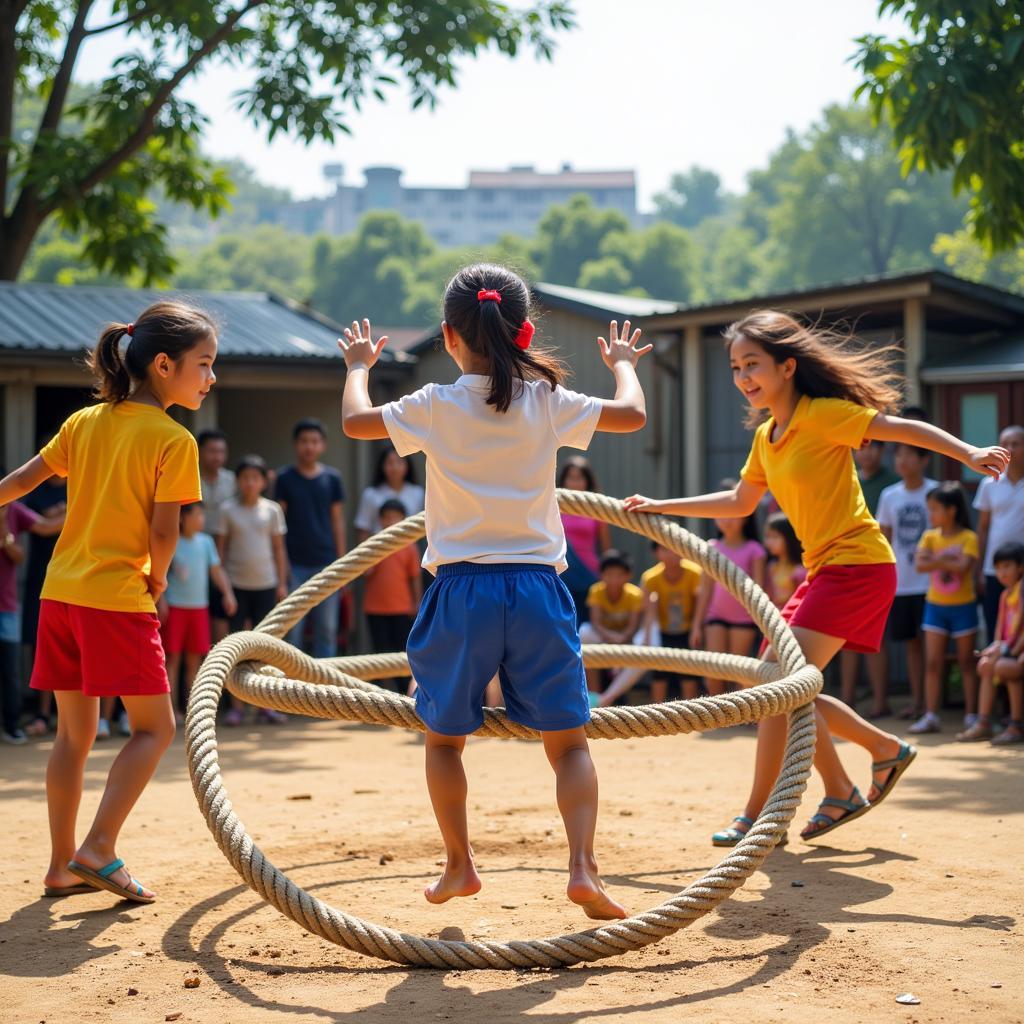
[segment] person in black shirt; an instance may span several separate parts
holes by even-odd
[[[347,550],[343,516],[344,488],[338,471],[319,462],[326,448],[326,432],[319,420],[303,419],[292,429],[297,463],[281,470],[277,476],[275,498],[284,511],[287,525],[286,544],[291,570],[291,586],[293,590],[340,557]],[[339,595],[337,591],[308,613],[313,629],[312,655],[317,658],[334,657],[337,652]],[[294,645],[301,648],[305,630],[304,618],[293,629],[287,639]]]

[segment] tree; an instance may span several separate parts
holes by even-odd
[[[685,228],[692,228],[706,219],[724,212],[726,198],[721,189],[721,179],[714,171],[694,165],[687,172],[674,174],[670,179],[667,191],[655,195],[654,201],[658,217]]]
[[[969,223],[977,238],[991,249],[1005,249],[1024,239],[1024,11],[1019,0],[975,0],[967,6],[938,0],[881,0],[878,13],[903,15],[911,35],[891,41],[876,35],[860,37],[855,61],[865,77],[857,95],[867,96],[876,118],[890,123],[905,173],[953,170],[952,188],[971,193]]]
[[[959,228],[967,205],[952,198],[948,175],[915,172],[903,177],[886,127],[874,125],[866,108],[831,106],[795,147],[784,143],[786,159],[776,167],[775,204],[762,209],[768,228],[764,249],[766,275],[761,283],[770,288],[808,287],[827,282],[925,266],[933,262],[930,248],[937,233]]]
[[[1024,294],[1024,244],[1016,249],[991,256],[973,234],[963,229],[951,234],[941,234],[936,238],[933,248],[934,253],[943,259],[952,272],[962,277]]]
[[[629,222],[623,213],[615,210],[599,210],[589,197],[582,194],[574,196],[565,204],[549,208],[539,223],[535,240],[535,253],[542,280],[552,283],[575,286],[584,263],[595,257],[604,238],[613,232],[630,230]]]
[[[698,259],[690,233],[675,224],[658,223],[640,231],[615,232],[606,236],[600,245],[601,263],[615,261],[627,271],[631,288],[651,297],[687,302],[694,300],[698,289]],[[584,264],[584,272],[592,264]]]
[[[173,267],[164,226],[148,193],[158,186],[171,202],[185,203],[214,215],[222,209],[231,185],[226,174],[202,157],[199,146],[206,120],[197,108],[180,97],[180,85],[212,59],[227,59],[247,70],[251,79],[239,98],[240,109],[273,136],[289,132],[308,142],[346,131],[345,112],[403,77],[410,87],[414,106],[434,103],[438,87],[455,83],[457,62],[492,45],[511,57],[527,46],[543,57],[551,57],[552,33],[572,26],[569,0],[534,0],[532,6],[514,10],[501,0],[424,0],[413,5],[371,0],[110,0],[106,20],[98,20],[96,0],[0,0],[0,242],[0,279],[16,279],[39,229],[51,218],[82,236],[85,261],[124,274],[141,267],[147,281],[168,276]],[[136,48],[115,59],[111,75],[96,86],[87,102],[71,103],[70,92],[78,57],[88,40],[121,29]],[[32,139],[15,138],[15,97],[24,88],[36,88],[46,103]]]

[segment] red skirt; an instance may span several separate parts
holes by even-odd
[[[792,627],[800,627],[844,640],[843,649],[863,653],[874,653],[880,650],[889,613],[895,596],[896,584],[896,566],[890,563],[856,565],[827,565],[799,586],[782,610],[781,615]]]

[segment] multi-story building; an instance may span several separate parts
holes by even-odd
[[[402,184],[402,170],[392,167],[366,167],[364,185],[356,186],[343,184],[343,165],[331,164],[324,168],[325,177],[337,184],[332,196],[293,204],[282,217],[291,229],[340,235],[353,231],[364,214],[374,210],[394,210],[408,219],[420,222],[431,237],[444,246],[489,245],[508,233],[531,236],[549,206],[565,203],[576,194],[586,194],[598,208],[620,210],[632,224],[639,224],[634,171],[575,171],[568,163],[554,173],[538,172],[533,166],[515,166],[506,171],[471,171],[467,187],[408,187]]]

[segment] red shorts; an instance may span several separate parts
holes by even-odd
[[[94,697],[158,695],[168,693],[169,689],[158,618],[155,614],[103,610],[51,600],[41,600],[36,651],[31,687],[38,690],[73,690]]]
[[[161,629],[164,650],[168,655],[185,653],[199,655],[205,655],[211,648],[210,616],[208,608],[185,608],[170,606],[166,620]]]
[[[874,653],[880,650],[889,613],[895,596],[896,582],[896,567],[891,563],[857,565],[825,565],[811,578],[801,583],[783,609],[781,615],[789,624],[844,639],[843,649],[863,653]]]

